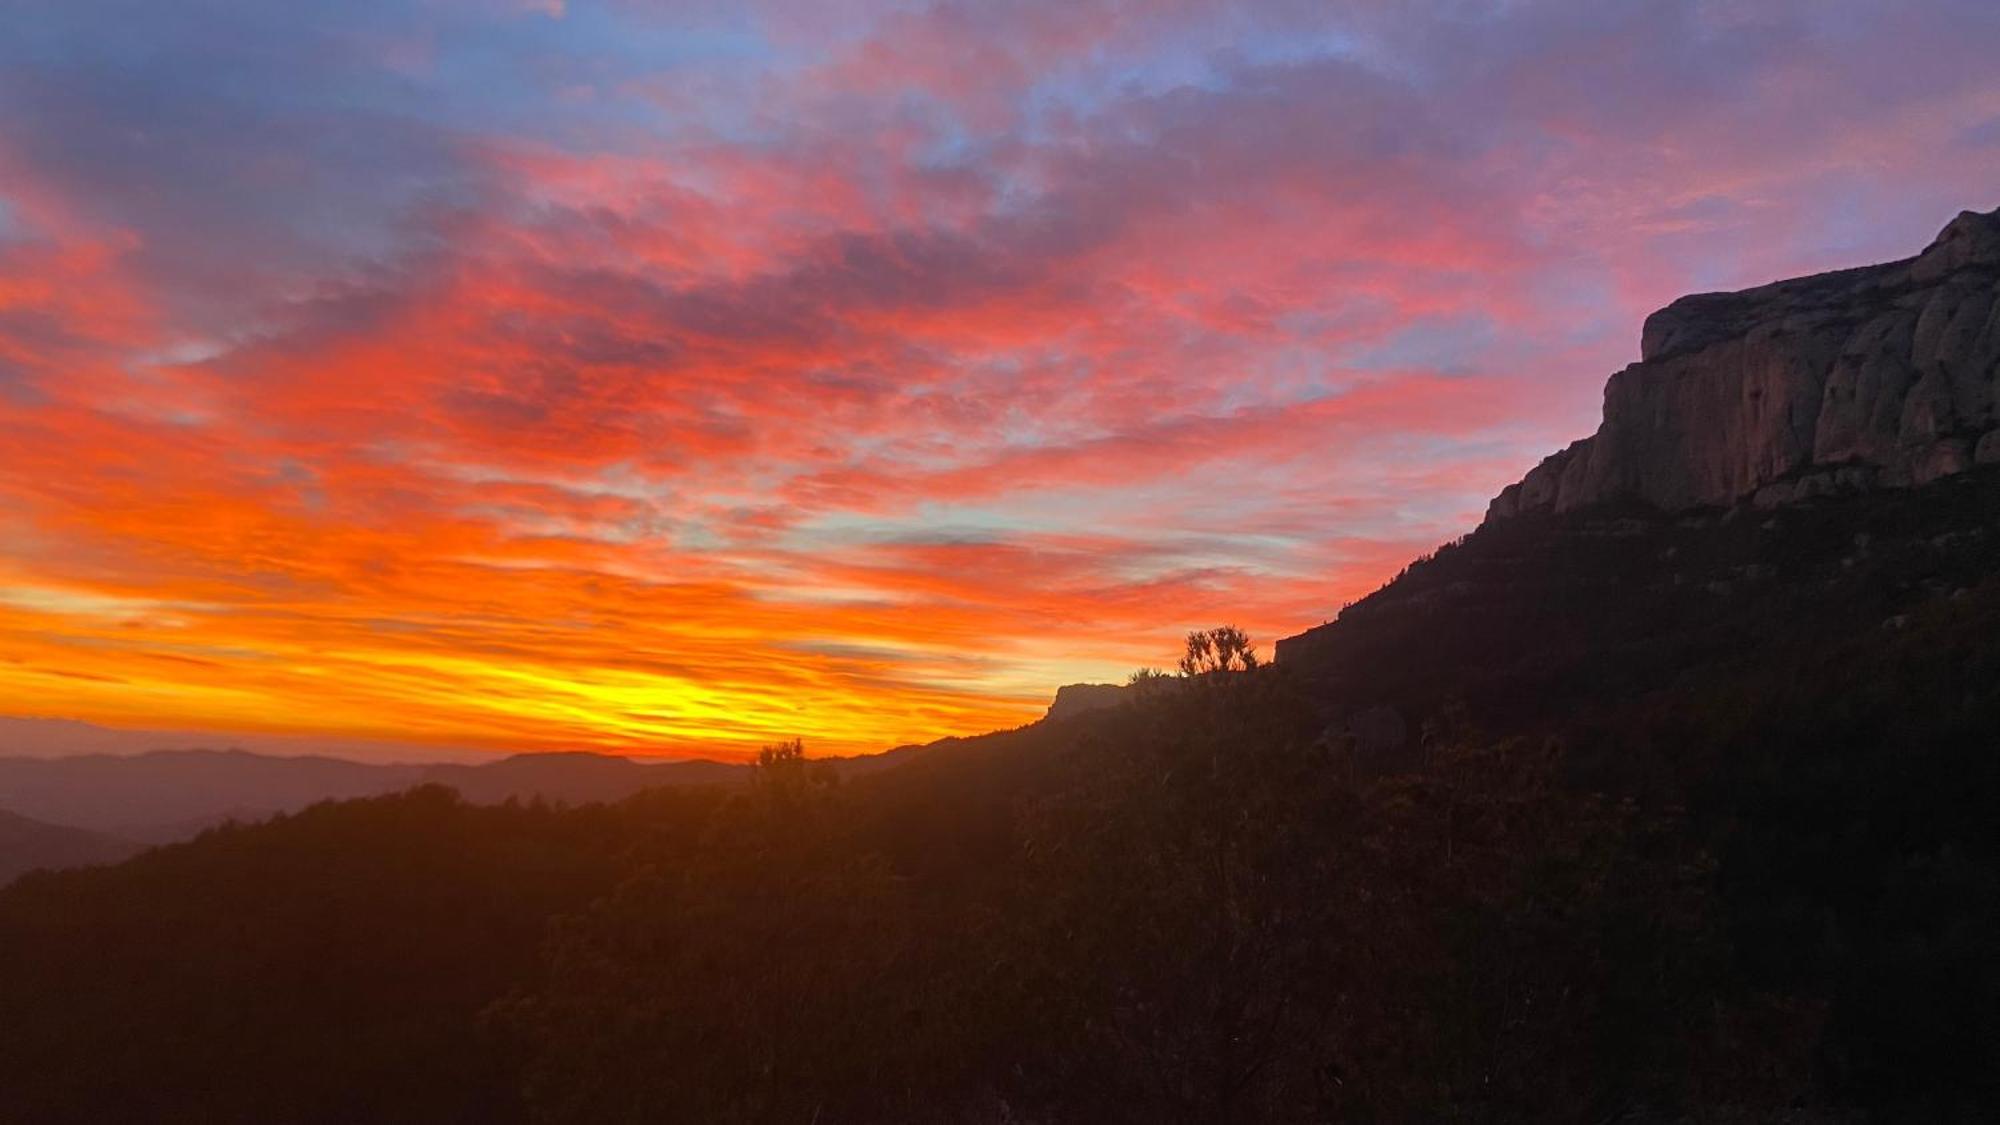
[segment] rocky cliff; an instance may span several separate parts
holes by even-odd
[[[1127,699],[1127,690],[1123,685],[1079,683],[1060,686],[1044,717],[1045,720],[1059,720],[1118,705]]]
[[[1646,319],[1639,361],[1610,377],[1598,432],[1553,455],[1492,501],[1488,522],[1532,512],[1563,512],[1617,500],[1639,500],[1669,510],[1752,500],[1765,507],[1840,492],[1919,484],[2000,459],[2000,211],[1960,214],[1922,254],[1911,259],[1791,280],[1735,293],[1684,296]]]

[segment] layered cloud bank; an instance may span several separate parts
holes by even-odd
[[[0,49],[0,711],[136,725],[727,755],[797,734],[825,752],[861,750],[1032,719],[1054,685],[1166,661],[1181,630],[1231,620],[1267,637],[1316,623],[1426,547],[1475,523],[1486,497],[1595,415],[1603,375],[1636,356],[1639,318],[1683,291],[1736,286],[1907,252],[1956,211],[2000,200],[2000,8],[1981,2],[1229,4],[1089,2],[858,3],[130,3],[84,0],[31,10]]]

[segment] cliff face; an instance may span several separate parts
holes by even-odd
[[[1117,705],[1127,700],[1126,688],[1122,685],[1081,683],[1060,686],[1045,715],[1044,720],[1059,720]]]
[[[1962,214],[1917,258],[1781,282],[1743,292],[1686,296],[1646,319],[1639,361],[1610,377],[1600,430],[1546,459],[1491,502],[1488,522],[1530,512],[1563,512],[1615,500],[1640,500],[1668,510],[1752,500],[1767,506],[1841,492],[1919,484],[2000,459],[2000,211]]]

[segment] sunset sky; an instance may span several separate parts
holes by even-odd
[[[504,749],[568,748],[731,757],[796,734],[816,753],[849,753],[1027,722],[1058,685],[1170,662],[1186,629],[1233,621],[1264,642],[1318,623],[1435,544],[1471,528],[1493,492],[1594,422],[1604,377],[1636,356],[1640,318],[1675,295],[1913,254],[1958,210],[2000,205],[2000,5],[1990,1],[1330,2],[346,0],[22,0],[0,34],[0,713],[135,727],[293,733]]]

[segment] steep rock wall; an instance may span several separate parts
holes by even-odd
[[[1563,512],[1616,500],[1638,500],[1669,510],[1752,500],[1769,506],[1841,491],[1919,484],[2000,458],[2000,211],[1962,213],[1916,258],[1781,282],[1746,291],[1684,297],[1646,319],[1639,361],[1610,377],[1600,430],[1546,459],[1491,502],[1488,521],[1539,511]]]

